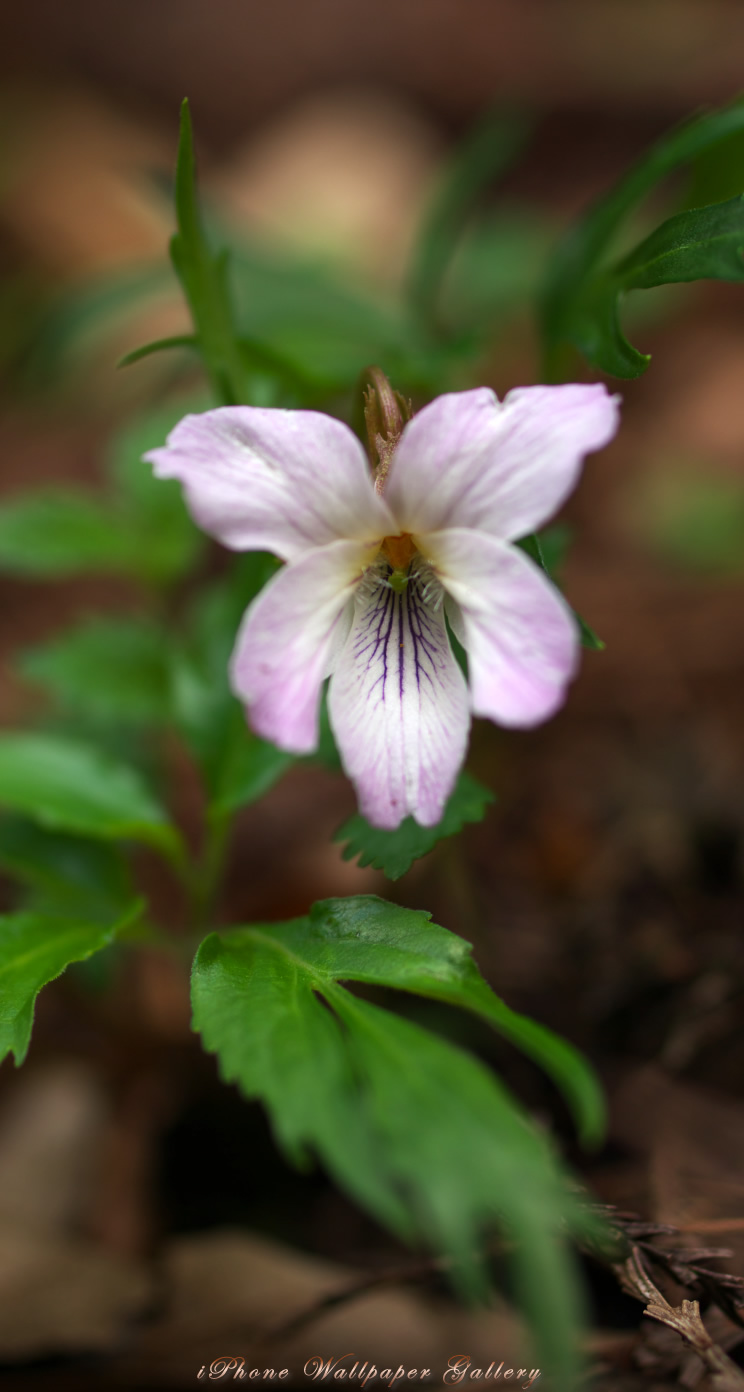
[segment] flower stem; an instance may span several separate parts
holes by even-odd
[[[191,893],[192,924],[195,932],[202,933],[208,929],[210,919],[215,907],[229,850],[233,819],[231,813],[220,813],[207,818],[205,840],[202,855],[192,880]]]

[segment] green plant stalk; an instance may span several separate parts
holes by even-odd
[[[212,927],[211,920],[222,886],[222,881],[230,845],[234,818],[232,812],[219,812],[207,816],[202,854],[195,871],[190,877],[191,920],[194,933],[200,938]]]
[[[175,199],[178,229],[170,244],[171,258],[189,306],[202,358],[217,400],[223,404],[236,404],[244,399],[244,365],[234,326],[228,289],[226,252],[215,256],[209,249],[203,227],[198,203],[192,127],[188,101],[184,100],[181,107],[180,133],[175,182]]]

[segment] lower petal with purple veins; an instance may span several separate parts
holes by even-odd
[[[362,813],[375,826],[394,829],[408,814],[427,827],[440,821],[466,751],[469,726],[467,686],[450,647],[440,594],[435,594],[413,574],[400,591],[393,588],[381,572],[359,586],[351,629],[332,676],[329,694],[329,716],[346,772],[355,784]]]

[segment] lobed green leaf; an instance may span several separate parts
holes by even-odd
[[[127,570],[132,545],[118,526],[113,511],[106,501],[80,490],[48,488],[5,501],[0,508],[0,569],[11,574],[43,579],[76,575],[88,571],[117,572]]]
[[[682,212],[665,221],[620,262],[615,270],[622,290],[645,288],[706,278],[733,281],[744,280],[744,194],[728,201]]]
[[[311,910],[315,954],[328,937],[333,940],[336,963],[343,962],[337,977],[397,987],[458,1006],[479,1015],[539,1064],[562,1090],[573,1113],[583,1143],[594,1144],[602,1137],[605,1121],[604,1099],[594,1074],[577,1050],[548,1030],[507,1007],[485,982],[473,961],[471,945],[448,930],[431,923],[427,912],[407,910],[371,895],[324,901]]]
[[[107,840],[133,840],[151,844],[172,857],[181,853],[178,833],[138,772],[88,743],[62,736],[36,733],[9,733],[0,735],[0,806],[25,815],[44,827]]]
[[[419,914],[372,898],[329,901],[315,906],[309,920],[239,930],[204,940],[194,962],[192,990],[194,1024],[208,1050],[218,1054],[222,1076],[267,1105],[279,1143],[297,1165],[318,1157],[344,1189],[409,1243],[424,1244],[450,1258],[454,1280],[471,1296],[485,1291],[484,1242],[496,1226],[516,1244],[519,1273],[537,1289],[556,1277],[548,1314],[535,1318],[544,1356],[559,1388],[572,1388],[574,1335],[577,1313],[576,1279],[558,1230],[578,1220],[549,1146],[490,1072],[470,1054],[342,988],[341,979],[402,988],[472,1009],[536,1053],[565,1050],[575,1075],[584,1072],[595,1110],[600,1097],[588,1068],[570,1048],[497,1002],[471,961],[469,945]]]
[[[465,824],[482,821],[494,799],[493,794],[464,770],[459,776],[454,790],[448,801],[441,821],[434,827],[422,827],[411,817],[406,818],[396,830],[385,830],[372,826],[359,812],[348,819],[335,834],[334,840],[345,843],[342,854],[345,861],[358,857],[360,866],[371,866],[381,870],[390,880],[396,880],[406,873],[413,862],[429,853],[439,841],[460,831]]]
[[[545,1028],[509,1009],[483,980],[471,957],[471,944],[432,922],[427,912],[410,910],[372,896],[353,897],[324,901],[314,906],[309,917],[271,929],[287,947],[327,980],[352,980],[407,990],[457,1006],[480,1016],[542,1066],[563,1091],[575,1117],[583,1142],[594,1143],[601,1137],[604,1125],[604,1103],[595,1076],[577,1050]]]
[[[24,1061],[30,1041],[36,998],[42,987],[60,975],[70,963],[82,961],[109,945],[115,935],[111,927],[31,913],[0,918],[0,1061],[12,1050],[17,1066]]]
[[[155,622],[142,618],[120,618],[112,617],[87,620],[69,629],[51,641],[22,652],[17,660],[18,670],[26,679],[46,687],[61,707],[103,725],[119,724],[131,727],[166,724],[170,714],[170,701],[167,633]]]
[[[739,281],[744,280],[744,199],[740,196],[725,203],[685,211],[666,220],[613,268],[588,280],[573,308],[573,341],[595,365],[615,376],[634,377],[645,371],[650,359],[630,344],[620,328],[619,307],[621,296],[627,291],[706,278]]]
[[[120,927],[130,922],[142,906],[135,893],[129,869],[119,847],[107,842],[50,830],[17,816],[5,816],[0,821],[0,864],[4,871],[21,883],[34,911],[81,918],[85,922]]]
[[[624,218],[663,178],[681,165],[694,161],[720,143],[744,131],[744,100],[739,99],[725,108],[698,116],[663,136],[631,169],[561,240],[550,259],[542,296],[542,321],[547,357],[552,361],[563,342],[576,345],[595,366],[620,377],[633,377],[644,371],[650,359],[631,347],[619,329],[617,303],[625,282],[605,265],[610,248]],[[706,265],[727,263],[734,270],[733,279],[742,278],[735,260],[727,253],[717,256],[711,248],[705,257],[688,257],[685,272],[670,278],[686,280],[709,275]],[[641,248],[637,248],[627,260],[632,260]],[[706,213],[703,208],[691,213]],[[695,274],[689,273],[696,262]],[[669,283],[657,280],[648,283]]]

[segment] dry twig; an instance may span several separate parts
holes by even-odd
[[[674,1330],[699,1357],[710,1375],[713,1388],[718,1392],[744,1392],[744,1373],[711,1338],[702,1321],[697,1300],[683,1300],[680,1306],[671,1306],[654,1284],[644,1266],[640,1250],[635,1246],[626,1262],[614,1264],[623,1289],[645,1303],[645,1314]]]
[[[641,1219],[637,1214],[619,1212],[608,1204],[595,1209],[598,1216],[605,1219],[627,1245],[627,1249],[638,1250],[641,1259],[651,1263],[662,1270],[698,1300],[717,1306],[732,1323],[744,1329],[744,1278],[710,1268],[708,1262],[725,1260],[733,1255],[730,1249],[714,1247],[708,1248],[687,1248],[662,1246],[658,1239],[668,1237],[677,1238],[682,1229]],[[619,1266],[612,1260],[609,1264],[618,1272]]]

